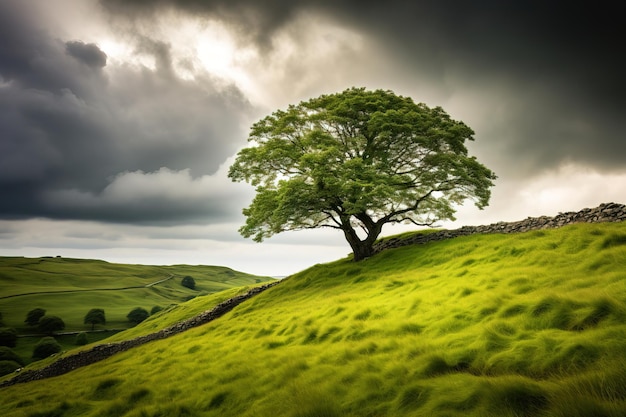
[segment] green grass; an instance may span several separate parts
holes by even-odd
[[[488,416],[509,417],[532,416],[625,416],[626,412],[626,244],[626,223],[573,225],[561,229],[513,235],[478,235],[390,250],[357,264],[345,259],[307,269],[237,307],[221,319],[162,341],[153,342],[56,378],[0,389],[0,415],[13,416],[266,416],[311,417],[334,416]],[[216,295],[196,298],[169,312],[163,312],[144,325],[155,329],[219,302]],[[131,334],[122,331],[114,337],[125,338]]]
[[[104,308],[107,322],[105,326],[98,325],[96,329],[125,329],[131,326],[126,316],[134,307],[142,307],[149,311],[155,306],[170,309],[194,297],[210,295],[236,288],[267,281],[271,278],[251,275],[223,267],[178,265],[170,266],[151,266],[108,263],[104,261],[66,258],[42,258],[0,257],[0,308],[5,326],[16,328],[23,335],[37,333],[36,328],[29,327],[24,322],[27,312],[35,308],[44,308],[48,314],[61,317],[64,321],[68,332],[90,330],[92,326],[83,324],[85,314],[92,308]],[[33,347],[40,338],[19,338],[15,351],[25,358],[29,358]],[[74,348],[74,336],[57,337],[65,351]],[[187,275],[192,276],[197,284],[193,291],[181,285],[182,278]],[[114,333],[89,333],[89,342],[96,342]],[[144,286],[169,277],[173,278],[150,287]],[[140,287],[120,290],[107,290],[127,287]],[[189,313],[188,306],[181,310]],[[56,291],[77,291],[60,293]],[[172,320],[180,316],[172,315]]]

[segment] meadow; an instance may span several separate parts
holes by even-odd
[[[348,258],[327,264],[316,265],[291,277],[239,306],[220,319],[165,340],[153,342],[58,377],[0,389],[0,416],[117,416],[142,417],[173,416],[275,416],[306,417],[361,416],[487,416],[614,417],[626,415],[626,223],[605,224],[578,224],[558,229],[507,235],[477,235],[389,250],[356,264]],[[165,327],[173,320],[202,309],[209,309],[219,301],[217,294],[198,297],[114,337],[119,340]]]
[[[224,267],[212,266],[191,266],[187,265],[157,266],[118,264],[95,260],[54,257],[42,258],[0,257],[0,311],[5,326],[16,328],[21,335],[38,334],[37,329],[24,324],[27,313],[34,308],[44,308],[47,314],[61,317],[66,325],[65,332],[88,331],[92,326],[84,324],[84,316],[92,307],[105,309],[106,324],[96,326],[97,330],[115,330],[89,334],[89,340],[93,342],[109,337],[117,331],[132,327],[126,316],[134,307],[141,307],[149,311],[156,306],[164,309],[177,305],[200,295],[205,295],[266,281],[272,278],[251,275]],[[14,350],[27,361],[40,337],[18,338],[18,344]],[[75,335],[56,337],[66,351],[74,347]],[[194,290],[180,284],[184,276],[193,276],[196,285]]]

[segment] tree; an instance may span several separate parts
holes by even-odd
[[[131,323],[138,324],[140,323],[149,317],[149,312],[145,309],[140,307],[136,307],[128,313],[127,318]]]
[[[192,290],[195,289],[196,284],[194,278],[190,276],[186,276],[182,279],[181,284],[182,285]]]
[[[150,312],[150,314],[151,316],[158,313],[159,312],[163,310],[163,307],[159,306],[153,306]]]
[[[48,334],[52,334],[58,331],[65,329],[65,324],[63,320],[59,317],[55,316],[44,316],[39,320],[38,329],[43,333]]]
[[[12,361],[24,366],[25,364],[24,360],[11,349],[9,348],[10,347],[0,346],[0,361]]]
[[[13,361],[4,360],[0,360],[0,376],[2,376],[7,375],[15,371],[21,367],[17,362]]]
[[[52,337],[43,337],[35,346],[33,352],[32,359],[43,359],[48,357],[61,351],[62,349],[61,345]]]
[[[82,346],[88,344],[89,342],[88,338],[87,333],[83,332],[76,334],[75,343],[74,341],[75,345]]]
[[[13,328],[4,327],[0,329],[0,346],[12,347],[16,347],[18,332]]]
[[[461,122],[453,120],[440,107],[430,108],[423,104],[415,104],[411,98],[399,96],[390,91],[351,88],[340,93],[322,96],[278,111],[253,124],[248,141],[254,145],[241,150],[229,171],[229,177],[234,181],[246,181],[256,187],[256,195],[250,206],[243,210],[247,222],[239,230],[242,235],[260,241],[282,231],[322,228],[333,228],[341,231],[353,250],[354,260],[358,261],[373,255],[373,245],[386,223],[411,223],[421,226],[431,226],[439,220],[454,219],[455,206],[470,198],[482,210],[488,203],[496,175],[469,155],[464,141],[473,140],[474,131]]]
[[[103,309],[98,308],[94,308],[89,311],[84,318],[84,324],[92,324],[92,330],[94,330],[96,324],[102,325],[106,324],[105,313]]]
[[[40,319],[45,315],[46,311],[45,309],[39,308],[35,308],[27,313],[26,320],[25,318],[25,323],[29,325],[30,326],[37,326],[39,322]]]

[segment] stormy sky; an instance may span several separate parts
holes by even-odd
[[[237,151],[245,145],[251,123],[292,103],[355,86],[388,89],[431,106],[442,106],[452,117],[469,125],[477,133],[469,151],[498,175],[490,206],[480,212],[468,202],[446,228],[581,210],[608,201],[626,202],[626,66],[623,55],[624,7],[618,2],[460,1],[212,0],[0,0],[0,255],[84,257],[131,263],[164,264],[188,263],[222,265],[258,274],[286,275],[313,264],[341,258],[350,251],[340,234],[322,231],[288,232],[257,244],[239,237],[237,230],[244,220],[241,211],[254,197],[251,186],[232,183],[225,175]],[[386,227],[385,234],[399,233],[403,228]]]

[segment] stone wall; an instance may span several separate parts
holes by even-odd
[[[384,240],[374,246],[375,253],[388,249],[417,244],[421,244],[436,241],[475,234],[510,233],[518,233],[546,229],[552,229],[576,223],[620,222],[626,220],[626,205],[615,203],[606,203],[594,208],[586,208],[580,211],[561,213],[553,217],[544,216],[538,217],[530,217],[524,220],[513,222],[500,222],[482,226],[467,226],[452,230],[444,230],[426,234],[420,234],[404,238],[400,237]]]
[[[60,358],[42,369],[22,371],[11,379],[0,383],[0,388],[16,384],[62,375],[80,367],[86,366],[105,359],[113,355],[155,340],[163,339],[207,323],[222,316],[243,302],[281,282],[275,281],[251,289],[247,292],[229,299],[217,305],[212,309],[201,313],[191,318],[173,325],[154,333],[121,342],[98,345],[86,350]]]

